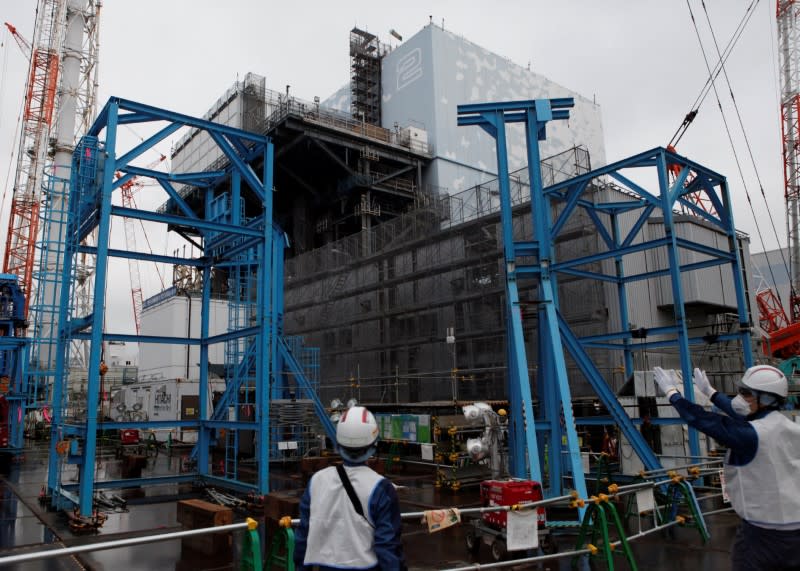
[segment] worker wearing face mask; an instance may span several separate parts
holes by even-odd
[[[780,370],[766,365],[758,365],[748,369],[738,383],[738,395],[732,399],[714,389],[703,371],[694,369],[693,385],[726,415],[710,412],[684,398],[679,391],[679,383],[674,371],[666,371],[658,367],[654,369],[656,383],[683,419],[692,426],[729,448],[723,465],[727,491],[733,508],[742,520],[732,548],[732,567],[733,571],[780,570],[800,569],[800,426],[779,412],[788,394],[788,381]]]

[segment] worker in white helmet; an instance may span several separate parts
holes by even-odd
[[[309,569],[313,566],[321,570],[331,569],[342,570],[406,570],[401,537],[401,521],[398,497],[392,483],[378,474],[366,465],[367,460],[375,453],[379,431],[374,415],[362,406],[352,406],[342,415],[338,423],[336,432],[337,448],[345,464],[326,468],[313,475],[301,500],[300,509],[300,525],[296,531],[294,559],[298,569]]]
[[[735,511],[742,519],[732,548],[732,567],[733,571],[778,570],[800,569],[800,426],[779,412],[788,394],[788,381],[780,370],[766,365],[758,365],[748,369],[738,383],[738,395],[732,399],[714,389],[703,371],[695,368],[693,378],[695,387],[726,415],[710,412],[682,397],[675,372],[655,367],[654,372],[657,385],[688,424],[713,438],[728,448],[724,463],[724,473],[728,496]]]

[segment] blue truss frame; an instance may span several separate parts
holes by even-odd
[[[92,515],[93,489],[123,485],[118,482],[96,482],[94,466],[97,441],[101,352],[104,341],[116,340],[200,346],[199,420],[102,423],[102,429],[185,427],[198,427],[197,473],[125,480],[126,485],[147,485],[199,479],[239,490],[255,490],[263,494],[269,492],[270,400],[283,389],[281,370],[295,363],[290,351],[281,349],[283,298],[283,250],[286,245],[285,234],[273,223],[273,144],[268,137],[112,96],[75,150],[73,157],[59,313],[59,337],[53,393],[53,416],[49,463],[48,488],[54,508],[77,506],[83,516]],[[128,258],[193,266],[202,270],[202,306],[199,338],[135,335],[106,333],[103,323],[108,261],[111,257]],[[241,374],[254,370],[256,421],[231,421],[209,410],[208,346],[241,338],[252,339],[252,359],[238,368]],[[213,336],[209,335],[211,268],[243,263],[254,271],[258,314],[255,325]],[[203,253],[194,259],[114,250],[109,247],[111,216],[127,217],[192,228],[203,237]],[[184,126],[207,133],[223,153],[229,164],[224,170],[174,174],[146,170],[131,164],[142,154]],[[255,483],[211,475],[208,460],[213,428],[255,431],[257,471]],[[69,375],[67,356],[71,338],[88,339],[90,350],[87,387],[87,417],[85,422],[67,422],[62,409]],[[169,196],[179,215],[112,206],[112,194],[135,176],[154,178]],[[85,254],[96,256],[94,299],[89,315],[73,315],[71,278],[76,256]],[[233,201],[240,202],[243,185],[261,202],[262,214],[249,221],[240,220],[238,207],[228,218],[212,218],[210,205],[216,188],[229,189]],[[154,135],[126,152],[117,148],[118,127],[134,123],[167,124]],[[205,208],[194,209],[180,195],[173,183],[188,184],[205,190]],[[63,463],[78,464],[79,484],[62,482]],[[333,426],[316,398],[316,406],[325,430],[331,435]],[[81,245],[81,240],[97,229],[97,247]],[[293,377],[300,385],[309,383],[299,366]],[[56,450],[58,443],[69,441],[68,452],[61,457]],[[264,166],[259,174],[250,166],[259,162]],[[227,379],[230,389],[239,379]]]
[[[647,469],[660,469],[660,462],[636,428],[636,422],[628,416],[587,353],[588,347],[622,351],[626,376],[633,375],[633,352],[658,347],[678,347],[683,375],[684,394],[693,399],[690,346],[708,341],[688,335],[680,274],[718,265],[730,264],[739,320],[739,332],[719,336],[717,341],[740,341],[747,367],[752,363],[750,329],[735,227],[726,178],[686,158],[659,147],[543,189],[538,141],[545,140],[548,121],[568,119],[572,98],[464,105],[458,106],[458,125],[480,125],[496,142],[506,280],[506,304],[508,332],[511,472],[514,476],[541,480],[541,452],[548,454],[549,495],[561,495],[563,482],[561,455],[562,441],[566,441],[567,463],[575,491],[586,498],[586,487],[572,408],[564,352],[569,353],[611,415],[594,423],[581,420],[581,424],[617,424]],[[669,275],[673,293],[675,325],[651,329],[651,333],[667,339],[632,345],[633,331],[622,331],[578,339],[560,313],[556,280],[559,273],[617,284],[621,323],[628,324],[627,283]],[[514,241],[505,124],[514,122],[525,123],[531,202],[533,241]],[[534,419],[531,390],[519,302],[518,281],[524,277],[536,279],[538,287],[538,392],[541,420]],[[588,256],[563,261],[555,259],[554,243],[577,207],[586,210],[607,250]],[[712,248],[676,236],[674,208],[680,208],[718,228],[728,239],[728,250]],[[625,276],[624,256],[656,248],[667,249],[668,267],[644,273]],[[591,182],[602,175],[614,179],[625,191],[625,200],[599,204],[584,196]],[[666,237],[654,240],[642,239],[641,230],[656,211],[662,215]],[[629,169],[656,169],[657,190],[648,190],[623,172]],[[619,214],[639,211],[635,224],[624,236],[620,231]],[[610,275],[582,268],[602,260],[614,261],[614,273]],[[702,253],[703,261],[681,265],[679,254],[682,249]],[[699,456],[698,434],[692,428],[689,439],[691,455]],[[712,206],[708,210],[699,206],[698,193]],[[672,183],[668,182],[668,169],[680,172]],[[553,204],[561,202],[563,207],[555,217]],[[519,264],[521,256],[534,263]]]

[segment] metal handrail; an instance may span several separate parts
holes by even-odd
[[[183,538],[237,530],[252,529],[256,522],[249,518],[247,522],[238,523],[205,528],[123,539],[43,551],[0,557],[0,567],[23,562],[67,556],[85,552],[105,550]]]

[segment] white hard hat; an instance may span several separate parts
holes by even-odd
[[[786,398],[788,394],[788,383],[784,374],[777,368],[767,365],[757,365],[747,369],[739,383],[742,386],[752,390],[776,395],[782,398]]]
[[[364,407],[360,406],[353,406],[342,413],[337,426],[336,437],[337,443],[341,446],[347,448],[363,448],[371,446],[377,440],[379,433],[378,425],[373,414]]]

